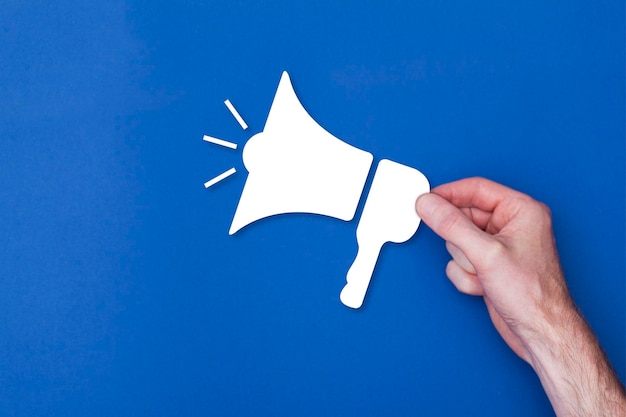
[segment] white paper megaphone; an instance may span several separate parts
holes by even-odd
[[[253,136],[246,144],[243,151],[244,164],[249,173],[229,231],[231,235],[252,222],[273,215],[289,213],[311,213],[329,216],[348,221],[353,218],[369,173],[373,159],[372,154],[347,144],[325,130],[303,108],[294,91],[288,74],[284,71],[277,90],[263,131]],[[358,255],[348,273],[347,283],[339,298],[346,305],[355,309],[361,306],[382,245],[387,242],[401,243],[411,238],[421,222],[413,207],[418,196],[429,191],[429,184],[425,176],[413,168],[388,160],[382,160],[379,164],[357,229]]]

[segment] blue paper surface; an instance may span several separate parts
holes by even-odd
[[[532,195],[551,206],[560,256],[573,294],[624,382],[626,374],[625,301],[624,2],[370,1],[321,2],[199,1],[18,2],[4,1],[0,18],[0,416],[207,416],[552,415],[550,405],[533,370],[509,350],[492,326],[482,300],[457,293],[443,273],[448,257],[442,241],[423,225],[407,244],[384,246],[362,310],[344,308],[338,297],[356,250],[356,223],[304,214],[278,216],[260,221],[229,237],[228,230],[246,177],[240,150],[249,137],[262,130],[282,70],[288,70],[303,106],[325,129],[353,146],[424,171],[433,186],[468,176],[482,175]],[[205,133],[240,144],[237,152],[202,142]],[[232,167],[239,173],[206,191],[202,183]],[[244,132],[223,104],[229,98],[250,127]]]

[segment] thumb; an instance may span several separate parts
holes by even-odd
[[[457,247],[468,257],[471,262],[474,259],[479,259],[481,253],[487,250],[492,238],[480,229],[458,208],[442,197],[432,193],[428,193],[420,196],[416,202],[416,211],[421,218],[436,234]]]

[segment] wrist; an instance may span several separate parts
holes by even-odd
[[[578,345],[585,346],[589,345],[588,326],[577,310],[575,305],[558,308],[553,307],[543,313],[542,319],[529,331],[529,335],[525,340],[525,345],[529,356],[528,360],[530,364],[540,377],[545,376],[555,379],[559,376],[559,367],[565,366],[568,361],[576,361],[576,349]]]

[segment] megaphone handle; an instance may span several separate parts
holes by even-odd
[[[341,302],[349,307],[356,309],[361,307],[375,267],[382,244],[378,244],[371,242],[362,245],[360,241],[357,255],[347,274],[347,282],[340,295]]]

